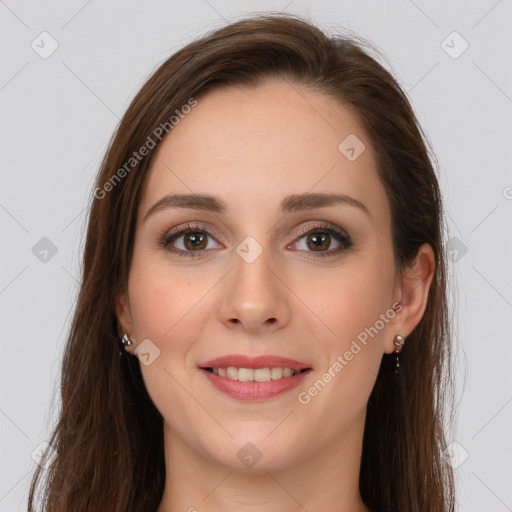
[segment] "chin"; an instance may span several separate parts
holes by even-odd
[[[230,440],[225,443],[215,444],[215,446],[207,447],[210,457],[219,463],[229,468],[238,472],[253,473],[258,473],[275,472],[286,469],[297,464],[297,443],[289,436],[285,439],[277,437],[270,442],[266,433],[258,437],[253,434],[249,439],[247,436],[240,436]]]

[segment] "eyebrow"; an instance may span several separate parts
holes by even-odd
[[[304,193],[290,195],[284,198],[280,204],[280,211],[283,213],[290,213],[342,204],[354,207],[362,211],[370,218],[372,218],[366,206],[360,201],[345,194],[323,193]],[[228,212],[228,207],[225,201],[218,197],[205,194],[174,194],[164,196],[151,206],[145,214],[144,221],[151,215],[162,210],[172,208],[185,208],[222,214]]]

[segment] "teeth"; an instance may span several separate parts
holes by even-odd
[[[254,381],[259,382],[267,382],[271,380],[271,369],[269,368],[263,368],[259,369],[255,369],[253,373],[254,373]]]
[[[228,368],[213,368],[213,373],[220,376],[226,377],[232,380],[236,380],[244,382],[266,382],[292,376],[300,372],[300,370],[295,371],[290,368],[284,368],[280,367],[252,369],[246,368],[226,367]]]
[[[253,381],[254,379],[254,371],[253,369],[239,368],[238,371],[238,380],[241,381],[246,382]]]
[[[272,380],[274,380],[279,379],[283,377],[283,368],[278,367],[276,368],[271,368],[271,376]]]
[[[233,380],[238,380],[238,368],[234,367],[228,367],[226,371],[226,377]]]

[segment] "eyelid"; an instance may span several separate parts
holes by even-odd
[[[316,221],[317,223],[309,224],[301,228],[296,231],[296,237],[300,238],[312,231],[324,229],[329,229],[337,233],[346,237],[346,238],[350,238],[349,234],[345,230],[338,226],[327,221]]]
[[[165,231],[163,235],[163,239],[167,240],[173,237],[173,236],[186,234],[190,231],[194,231],[203,232],[207,233],[209,236],[219,238],[224,238],[216,232],[215,229],[208,226],[200,222],[189,221],[183,226],[179,226]]]

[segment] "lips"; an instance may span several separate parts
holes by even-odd
[[[274,397],[294,388],[300,384],[312,370],[311,365],[291,359],[278,356],[265,356],[251,357],[240,355],[228,355],[201,363],[199,367],[213,387],[232,398],[239,400],[264,400]],[[274,370],[282,370],[281,375],[275,375],[268,381],[269,375],[264,376],[263,373],[268,373],[271,368],[274,375]],[[254,372],[254,381],[250,375],[246,379],[246,374]],[[244,374],[240,380],[239,370]]]
[[[199,368],[205,369],[210,368],[226,368],[231,367],[255,369],[264,368],[271,368],[275,367],[290,368],[295,371],[299,371],[307,369],[312,369],[312,365],[291,359],[278,356],[263,356],[251,357],[243,355],[233,354],[216,358],[199,364]]]

